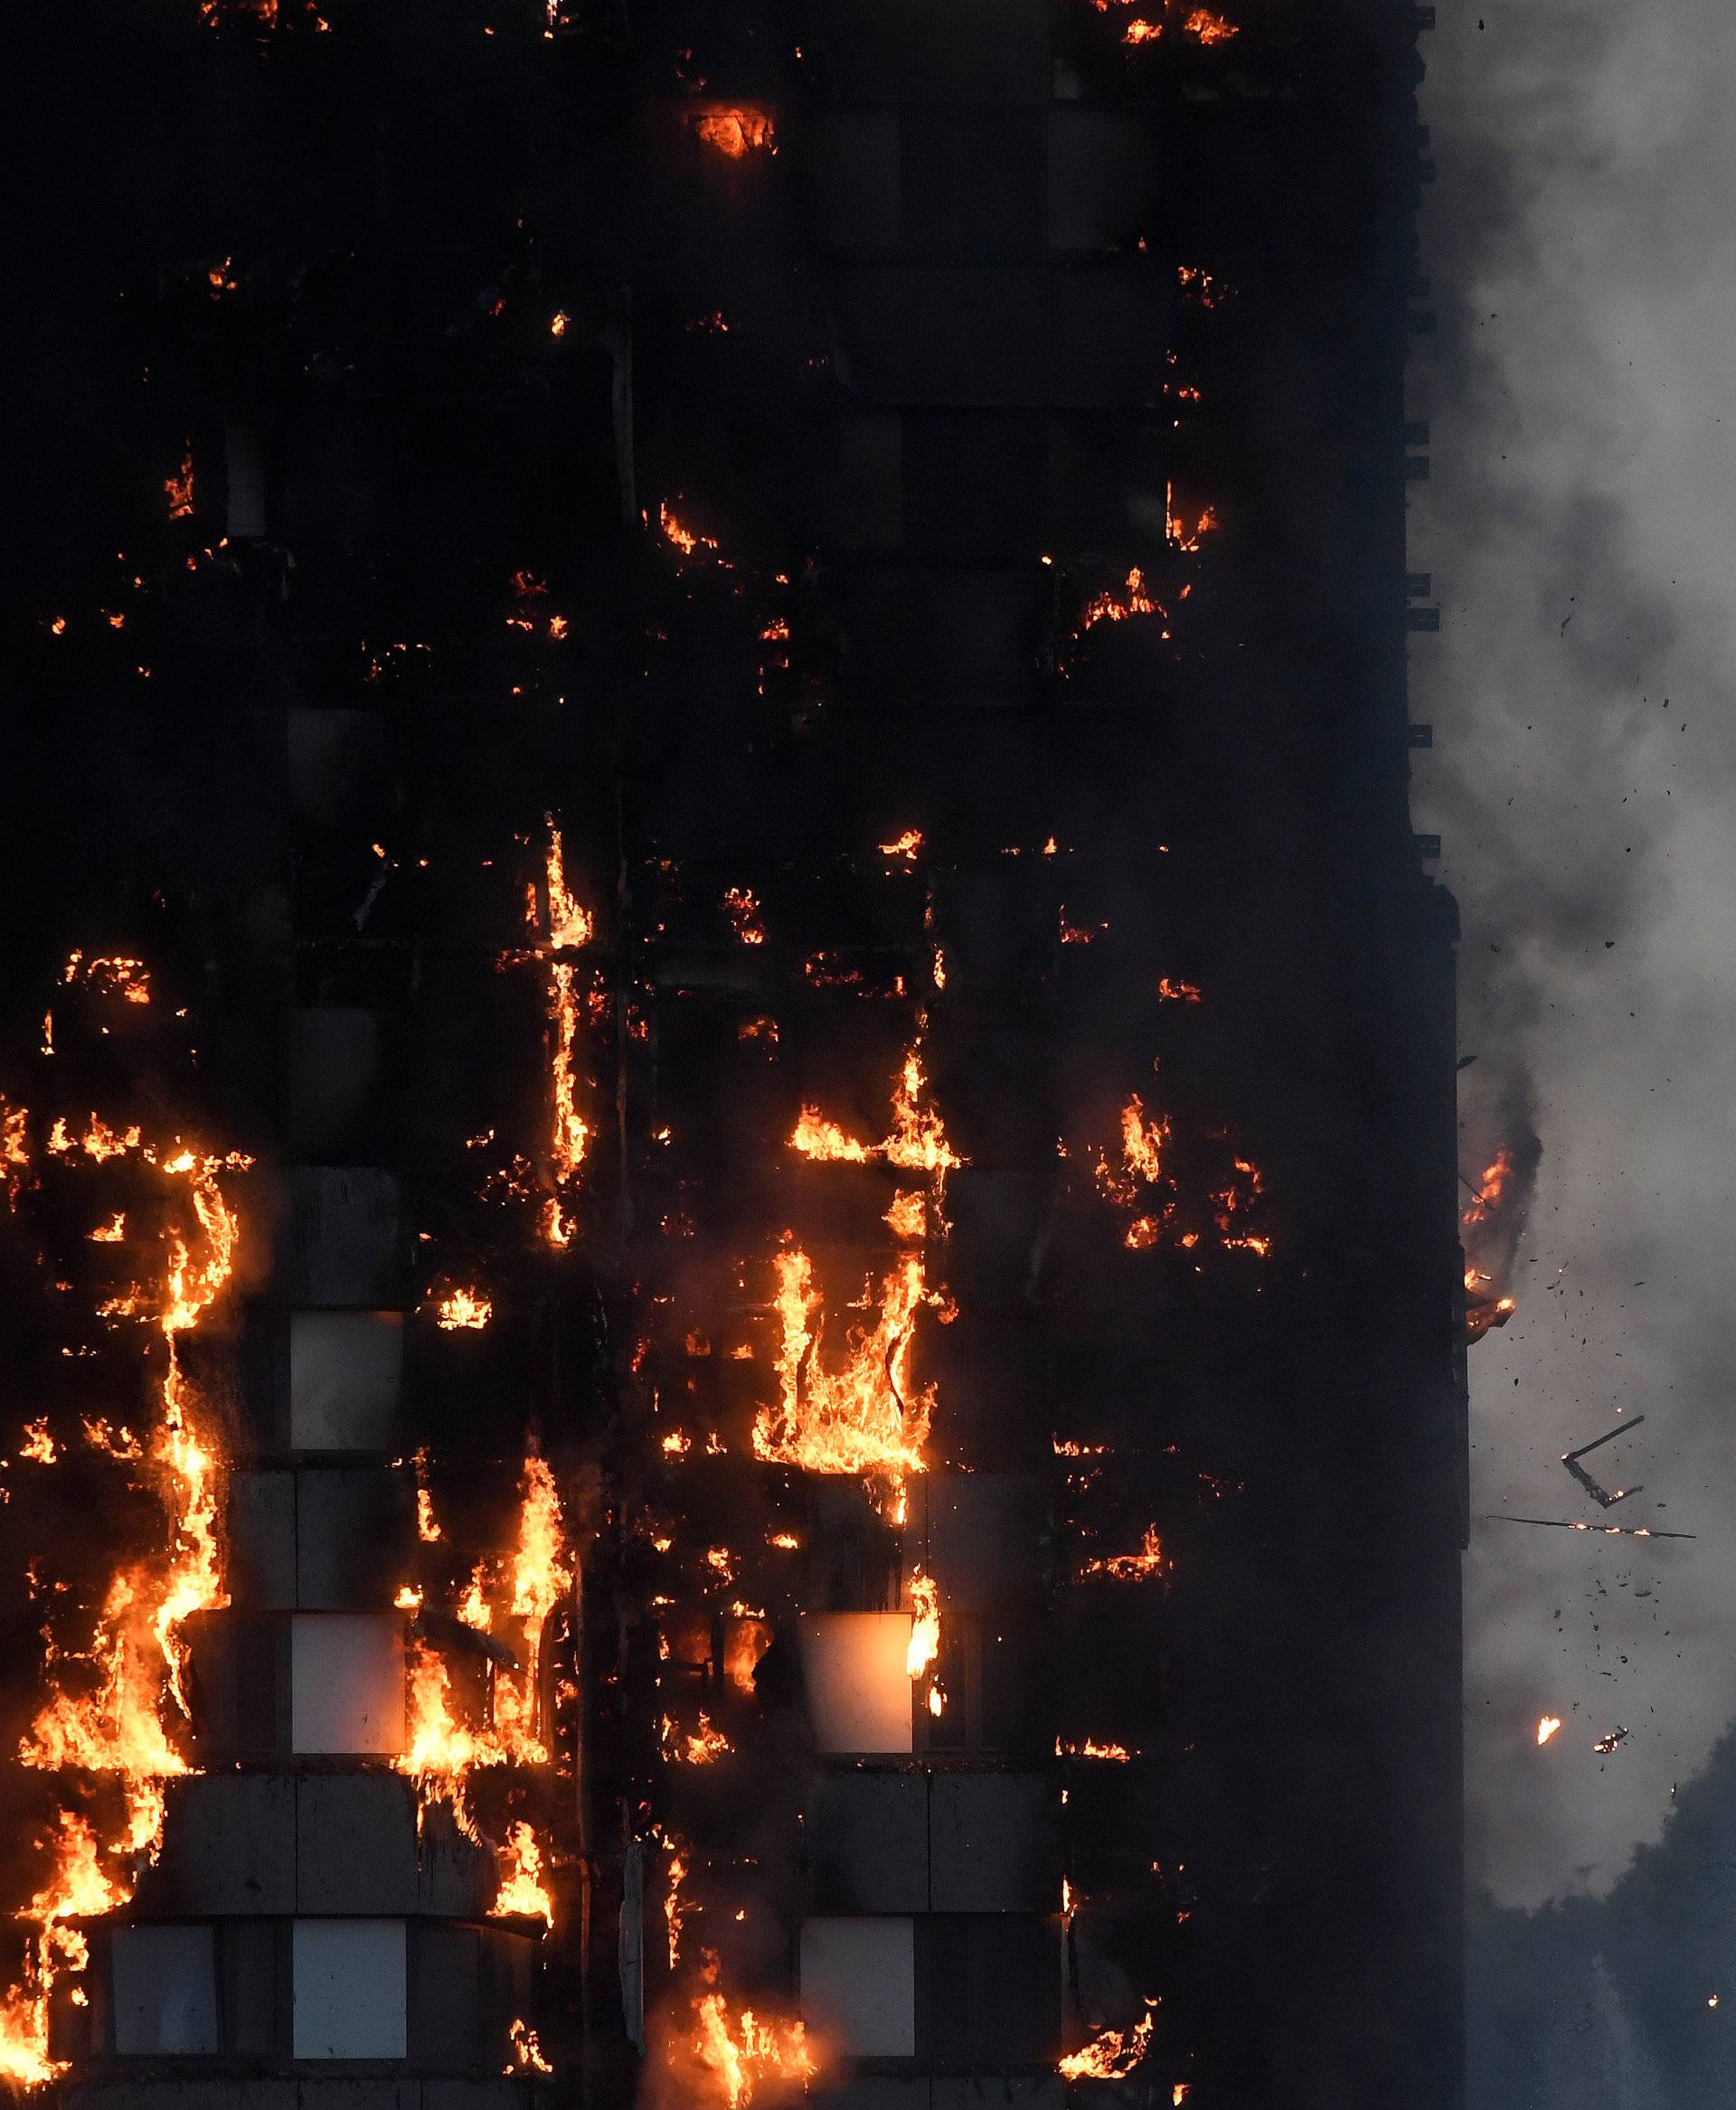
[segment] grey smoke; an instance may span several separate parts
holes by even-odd
[[[1439,729],[1416,790],[1419,825],[1439,830],[1463,914],[1463,1045],[1480,1058],[1460,1079],[1467,1173],[1516,1100],[1533,1109],[1543,1155],[1515,1267],[1520,1312],[1471,1351],[1474,1510],[1574,1517],[1585,1509],[1559,1454],[1643,1409],[1647,1426],[1609,1455],[1611,1474],[1646,1491],[1611,1520],[1700,1532],[1691,1545],[1479,1525],[1467,1568],[1467,1718],[1472,1880],[1515,1904],[1609,1889],[1736,1712],[1736,1562],[1731,1551],[1735,1333],[1727,1258],[1736,1199],[1736,720],[1727,707],[1736,642],[1730,570],[1736,545],[1736,407],[1726,372],[1736,330],[1736,10],[1703,0],[1618,8],[1602,0],[1518,0],[1477,13],[1441,7],[1423,94],[1440,177],[1428,208],[1424,255],[1442,322],[1436,352],[1414,371],[1410,414],[1431,421],[1433,478],[1412,513],[1411,566],[1435,573],[1443,631],[1414,655],[1416,712]],[[1635,1733],[1608,1757],[1590,1748],[1618,1720]],[[1541,1750],[1534,1725],[1546,1710],[1566,1726]]]

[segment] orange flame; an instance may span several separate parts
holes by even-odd
[[[760,1408],[754,1427],[754,1451],[764,1459],[820,1473],[857,1474],[882,1484],[892,1493],[891,1508],[901,1509],[905,1475],[925,1469],[924,1451],[934,1402],[932,1388],[912,1389],[910,1364],[917,1313],[923,1305],[939,1305],[942,1300],[926,1287],[922,1261],[915,1253],[902,1256],[882,1284],[874,1323],[849,1328],[843,1367],[829,1370],[821,1359],[825,1305],[807,1254],[791,1245],[777,1256],[775,1305],[783,1334],[775,1366],[781,1391],[778,1404]]]
[[[701,1995],[693,2003],[696,2028],[692,2046],[729,2110],[743,2110],[752,2099],[756,2086],[767,2080],[806,2082],[816,2071],[801,2021],[760,2021],[751,2011],[743,2009],[732,2023],[724,1997],[715,1991]]]
[[[742,108],[711,113],[697,118],[694,128],[700,140],[732,159],[741,159],[751,152],[764,151],[776,155],[774,121],[769,114]]]
[[[1064,2078],[1127,2079],[1142,2061],[1153,2035],[1155,2002],[1146,2002],[1146,2012],[1130,2032],[1103,2030],[1085,2047],[1061,2058],[1058,2070]]]
[[[443,1330],[481,1330],[488,1324],[493,1312],[492,1300],[484,1293],[458,1286],[440,1300],[437,1307],[437,1324]]]
[[[921,1172],[939,1178],[968,1162],[948,1144],[941,1117],[932,1107],[923,1105],[925,1081],[919,1048],[912,1048],[904,1058],[892,1094],[892,1129],[883,1140],[871,1145],[853,1137],[813,1107],[805,1106],[788,1146],[817,1162],[866,1163],[877,1158],[902,1171]]]
[[[78,1974],[87,1966],[90,1950],[83,1933],[64,1923],[109,1913],[127,1903],[130,1893],[108,1878],[99,1863],[96,1840],[88,1821],[72,1811],[60,1812],[54,1870],[48,1882],[16,1917],[39,1926],[24,1986],[0,2001],[0,2077],[24,2086],[42,2086],[66,2070],[66,2062],[53,2061],[49,2053],[49,2010],[53,1983],[61,1973]]]
[[[685,1847],[679,1842],[671,1841],[667,1877],[668,1886],[663,1904],[663,1912],[665,1922],[669,1969],[675,1970],[679,1963],[681,1936],[685,1921],[685,1910],[681,1899],[681,1888],[688,1871],[684,1858]]]
[[[1171,1564],[1164,1559],[1156,1527],[1153,1523],[1146,1528],[1140,1550],[1136,1553],[1090,1559],[1085,1563],[1081,1571],[1084,1576],[1103,1575],[1118,1581],[1137,1581],[1159,1578]]]
[[[1536,1743],[1540,1747],[1547,1744],[1562,1726],[1561,1718],[1546,1715],[1540,1719],[1536,1733]]]
[[[165,479],[164,489],[169,503],[168,517],[172,521],[190,517],[194,510],[194,481],[193,459],[189,447],[184,449],[179,471]]]
[[[554,2068],[542,2051],[536,2031],[521,2018],[514,2018],[509,2025],[509,2038],[513,2054],[512,2062],[505,2070],[508,2075],[517,2071],[530,2071],[546,2075],[552,2074]]]
[[[932,1578],[920,1574],[913,1576],[909,1587],[913,1607],[912,1628],[906,1656],[907,1675],[913,1681],[921,1678],[939,1655],[940,1625],[938,1587]]]
[[[554,1917],[552,1898],[545,1884],[542,1856],[533,1828],[521,1820],[510,1825],[505,1842],[496,1851],[501,1879],[490,1913],[495,1917],[520,1916],[542,1918],[547,1926],[552,1927]]]

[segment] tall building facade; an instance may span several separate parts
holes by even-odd
[[[1458,1554],[1464,1531],[1463,1301],[1454,1146],[1453,917],[1407,816],[1406,644],[1433,616],[1405,557],[1404,487],[1428,463],[1403,402],[1420,162],[1418,7],[1066,0],[670,7],[206,0],[173,23],[100,22],[120,76],[108,147],[43,143],[95,192],[102,253],[41,280],[86,364],[20,357],[73,434],[31,457],[47,523],[14,596],[43,812],[16,850],[5,1102],[11,1269],[33,1406],[8,1484],[33,1539],[17,1652],[20,1960],[5,2040],[14,2078],[113,2110],[454,2110],[514,2098],[773,2105],[807,2093],[850,2110],[1061,2110],[1069,2099],[1445,2110],[1460,2097]],[[75,123],[84,47],[39,52],[45,131]]]

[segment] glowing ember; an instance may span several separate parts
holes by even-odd
[[[1127,573],[1124,599],[1109,590],[1093,597],[1080,612],[1075,626],[1075,636],[1081,635],[1103,622],[1118,623],[1131,618],[1156,615],[1167,618],[1167,614],[1146,590],[1141,570],[1136,567]]]
[[[1536,1742],[1539,1747],[1546,1745],[1563,1726],[1561,1718],[1545,1715],[1538,1722],[1536,1733]]]
[[[906,830],[892,842],[879,844],[878,848],[882,856],[913,862],[917,859],[923,846],[924,837],[921,831],[912,828]]]
[[[667,1871],[667,1889],[663,1904],[669,1967],[673,1971],[679,1964],[681,1937],[685,1919],[685,1910],[681,1900],[681,1888],[688,1871],[684,1856],[686,1850],[680,1842],[671,1842],[670,1857]]]
[[[940,1627],[938,1587],[932,1578],[919,1574],[912,1577],[909,1588],[913,1608],[912,1628],[906,1656],[907,1675],[913,1681],[921,1678],[939,1655]]]
[[[1085,1563],[1081,1571],[1084,1576],[1103,1575],[1118,1581],[1137,1581],[1159,1578],[1172,1564],[1165,1559],[1156,1529],[1155,1524],[1146,1527],[1140,1551],[1135,1553],[1090,1559]]]
[[[712,112],[696,119],[694,128],[699,139],[731,159],[741,159],[754,152],[777,153],[774,125],[770,115],[744,108]]]
[[[1203,7],[1194,7],[1183,24],[1185,33],[1204,45],[1212,45],[1227,41],[1238,33],[1238,28],[1221,16]]]
[[[444,1330],[481,1330],[488,1324],[493,1310],[492,1301],[483,1293],[460,1287],[454,1289],[442,1298],[437,1307],[437,1324]]]
[[[696,2025],[692,2047],[729,2110],[742,2110],[752,2100],[756,2087],[767,2081],[804,2082],[816,2071],[801,2021],[763,2021],[745,2008],[732,2022],[723,1995],[710,1991],[693,2003]]]
[[[1130,2032],[1104,2030],[1083,2049],[1061,2058],[1058,2069],[1064,2078],[1124,2080],[1138,2067],[1150,2045],[1154,2026],[1155,2002],[1146,2002],[1146,2012]]]
[[[171,521],[190,517],[194,510],[194,480],[193,458],[189,448],[184,450],[179,471],[165,479],[164,489],[168,501],[168,516]]]
[[[542,1918],[547,1926],[552,1926],[554,1916],[552,1899],[545,1885],[542,1855],[533,1830],[530,1824],[520,1820],[510,1826],[505,1842],[495,1851],[501,1880],[490,1912],[495,1917],[520,1916]]]
[[[767,942],[759,900],[750,889],[731,886],[724,893],[722,905],[738,942],[747,947],[758,947]]]
[[[719,546],[716,540],[687,529],[665,503],[659,502],[659,526],[665,537],[684,556],[691,556],[700,548],[715,551]]]
[[[1168,977],[1162,977],[1158,986],[1158,995],[1162,1001],[1198,1003],[1203,1000],[1199,986],[1182,981],[1174,981]]]
[[[101,956],[86,959],[81,951],[74,949],[61,977],[64,986],[82,983],[101,997],[118,996],[134,1005],[147,1005],[150,1002],[150,977],[145,964],[139,960],[118,956]]]
[[[52,1465],[59,1455],[45,1418],[25,1425],[22,1432],[18,1454],[21,1460],[46,1465]]]
[[[1184,552],[1198,551],[1203,536],[1218,529],[1219,523],[1214,511],[1210,505],[1191,518],[1176,511],[1172,484],[1166,485],[1165,519],[1165,538],[1173,547]]]

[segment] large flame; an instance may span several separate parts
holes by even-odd
[[[921,1471],[934,1401],[932,1386],[913,1387],[909,1370],[918,1311],[925,1305],[939,1305],[942,1300],[926,1286],[922,1259],[915,1253],[902,1254],[882,1283],[873,1323],[849,1326],[842,1364],[829,1369],[823,1359],[824,1300],[807,1254],[791,1244],[776,1257],[776,1307],[782,1334],[775,1366],[780,1389],[778,1404],[760,1408],[752,1439],[760,1457],[816,1473],[860,1474],[887,1491],[893,1512],[901,1512],[905,1475]]]
[[[62,1973],[81,1973],[90,1958],[84,1933],[66,1923],[114,1911],[127,1901],[129,1892],[108,1877],[100,1866],[95,1835],[86,1818],[72,1811],[61,1811],[53,1847],[54,1859],[52,1877],[16,1917],[38,1926],[24,1984],[0,2002],[0,2078],[23,2086],[42,2086],[66,2070],[66,2062],[52,2059],[49,2048],[49,2006],[54,1982]]]
[[[940,1625],[938,1587],[932,1578],[920,1574],[913,1576],[909,1586],[913,1609],[912,1628],[906,1656],[907,1675],[913,1681],[921,1678],[939,1655]]]
[[[866,1163],[878,1159],[901,1170],[939,1177],[967,1163],[949,1144],[940,1115],[925,1101],[925,1079],[919,1048],[913,1047],[904,1057],[892,1090],[892,1131],[879,1143],[868,1144],[853,1137],[813,1107],[805,1106],[789,1140],[791,1148],[817,1162]]]
[[[701,1995],[693,2004],[696,2026],[692,2045],[708,2077],[729,2110],[744,2110],[760,2085],[769,2080],[799,2083],[810,2078],[816,2070],[801,2021],[762,2020],[746,2008],[732,2019],[723,1994],[714,1991]]]
[[[505,1842],[496,1851],[501,1881],[490,1913],[498,1917],[517,1915],[542,1918],[547,1926],[552,1926],[554,1917],[552,1898],[545,1883],[542,1851],[532,1824],[519,1820],[510,1826]]]

